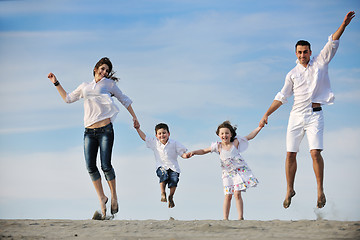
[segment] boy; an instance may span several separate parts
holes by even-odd
[[[174,140],[169,139],[170,133],[167,124],[163,123],[160,123],[155,126],[155,137],[148,137],[145,133],[141,131],[140,127],[135,127],[141,139],[145,141],[148,148],[152,149],[154,152],[156,163],[156,173],[160,180],[161,198],[161,202],[167,202],[165,187],[167,183],[170,190],[170,193],[168,199],[168,207],[172,209],[175,205],[173,199],[174,194],[177,187],[177,183],[179,182],[180,168],[177,159],[178,155],[185,159],[188,158],[187,149],[180,143]]]

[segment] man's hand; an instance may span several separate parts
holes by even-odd
[[[355,16],[355,12],[354,11],[350,11],[350,13],[349,11],[345,17],[343,23],[344,21],[345,26],[347,26]]]

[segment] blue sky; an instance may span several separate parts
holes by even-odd
[[[294,44],[301,38],[311,42],[314,55],[318,54],[330,34],[336,31],[348,11],[360,12],[360,2],[355,0],[304,1],[300,3],[286,0],[264,1],[159,1],[83,1],[79,0],[50,1],[30,0],[26,1],[0,1],[0,98],[1,102],[0,137],[0,218],[49,218],[88,219],[99,206],[96,194],[85,167],[82,148],[83,128],[83,101],[69,105],[64,103],[47,77],[48,72],[54,72],[66,90],[70,92],[83,82],[92,81],[92,68],[101,57],[106,56],[112,60],[115,70],[121,79],[118,85],[134,102],[133,107],[140,121],[142,130],[150,135],[154,133],[154,125],[165,121],[170,127],[171,137],[181,142],[191,150],[207,147],[213,142],[218,140],[215,131],[218,124],[227,119],[237,125],[239,135],[246,135],[255,128],[284,82],[285,74],[295,66]],[[360,23],[357,15],[342,36],[338,51],[329,68],[332,87],[336,97],[334,106],[324,106],[325,122],[325,191],[328,201],[324,209],[316,210],[316,185],[306,139],[302,143],[298,159],[298,169],[295,185],[297,194],[288,210],[281,208],[286,188],[284,167],[286,126],[292,102],[283,106],[269,118],[269,123],[251,143],[249,148],[243,155],[260,182],[259,186],[244,193],[245,219],[262,220],[280,219],[287,220],[326,218],[336,220],[360,220],[360,192],[358,188],[360,163],[360,78]],[[182,172],[175,199],[176,207],[170,210],[160,201],[160,193],[155,170],[153,153],[148,149],[132,127],[130,116],[123,107],[114,124],[116,134],[113,161],[117,177],[120,212],[115,219],[167,219],[171,216],[181,220],[222,219],[223,193],[218,155],[194,156],[191,160],[179,159]],[[231,209],[230,219],[237,219],[234,205]]]

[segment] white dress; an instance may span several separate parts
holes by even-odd
[[[225,195],[234,193],[234,191],[246,191],[247,188],[252,187],[256,187],[258,181],[256,177],[255,177],[240,153],[246,150],[248,146],[248,142],[246,138],[238,138],[239,142],[238,148],[233,144],[229,150],[221,149],[221,143],[218,142],[211,145],[211,151],[216,152],[220,155],[220,159],[222,171],[222,177]]]

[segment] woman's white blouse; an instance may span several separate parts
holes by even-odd
[[[104,78],[97,82],[94,80],[89,83],[83,83],[76,88],[73,92],[67,94],[66,99],[66,103],[72,103],[79,100],[80,98],[84,98],[84,126],[86,127],[90,126],[95,123],[105,119],[110,118],[112,123],[114,121],[119,111],[118,106],[113,102],[112,96],[115,96],[124,107],[127,108],[132,104],[132,100],[127,96],[117,87],[116,82],[110,79]]]

